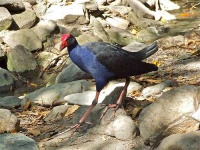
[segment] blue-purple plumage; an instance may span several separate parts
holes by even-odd
[[[71,59],[79,68],[88,73],[92,75],[96,82],[97,91],[101,91],[102,89],[110,80],[118,78],[128,78],[126,77],[142,74],[153,71],[155,71],[158,69],[156,65],[147,63],[142,61],[144,59],[148,57],[154,53],[158,50],[157,43],[155,42],[151,45],[146,47],[140,51],[138,52],[128,52],[117,46],[106,43],[100,42],[96,42],[88,43],[83,45],[79,45],[76,40],[71,34],[67,39],[63,38],[64,40],[67,44],[69,55]]]

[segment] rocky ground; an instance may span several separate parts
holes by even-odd
[[[122,1],[96,0],[92,1],[86,0],[71,1],[53,0],[44,1],[40,0],[26,0],[18,1],[11,0],[0,2],[0,110],[0,149],[28,149],[32,150],[41,149],[51,150],[83,149],[87,150],[108,149],[142,150],[155,149],[161,150],[174,149],[188,149],[199,150],[200,131],[199,133],[200,112],[199,106],[200,98],[200,52],[199,48],[200,42],[200,30],[199,9],[200,5],[198,1],[172,1],[160,0],[160,9],[144,5],[139,1],[126,0]],[[124,104],[124,109],[119,109],[114,115],[114,110],[110,109],[100,122],[99,118],[106,107],[99,104],[87,120],[91,124],[84,124],[79,131],[71,135],[73,131],[62,133],[72,125],[77,122],[93,99],[95,94],[95,83],[90,75],[83,72],[70,61],[66,51],[59,52],[60,34],[69,32],[75,35],[80,44],[93,41],[102,41],[119,45],[130,51],[136,51],[156,40],[158,41],[159,51],[146,60],[159,66],[159,71],[133,77]],[[123,80],[113,81],[101,92],[100,103],[114,103],[118,97],[123,84]]]

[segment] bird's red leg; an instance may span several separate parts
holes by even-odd
[[[71,135],[72,136],[73,135],[76,130],[77,132],[77,130],[81,125],[85,123],[85,121],[91,112],[98,102],[98,100],[100,92],[96,92],[95,98],[92,103],[88,109],[79,121],[78,123],[72,126],[66,130],[58,134],[57,135],[57,136],[72,130],[74,129],[74,130]]]
[[[104,111],[101,116],[100,119],[101,120],[106,113],[110,108],[115,108],[114,116],[116,111],[122,104],[123,99],[127,92],[127,88],[128,88],[130,82],[130,78],[126,78],[125,84],[121,93],[116,103],[117,104],[109,104]]]

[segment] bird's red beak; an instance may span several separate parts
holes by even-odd
[[[60,45],[60,51],[61,51],[66,47],[68,46],[66,41],[62,41]]]

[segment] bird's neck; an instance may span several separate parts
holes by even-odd
[[[70,52],[75,48],[79,46],[79,45],[76,40],[73,44],[68,45],[68,51]]]

